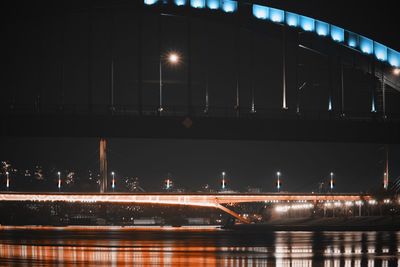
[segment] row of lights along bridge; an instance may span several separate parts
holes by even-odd
[[[226,172],[224,171],[222,172],[221,185],[220,192],[229,192],[228,185],[226,177]],[[276,186],[277,192],[280,192],[282,187],[282,180],[281,178],[282,174],[279,170],[276,173]],[[172,189],[173,187],[173,181],[172,179],[168,177],[169,178],[165,179],[164,185],[164,189],[168,191]],[[112,190],[114,193],[116,186],[116,174],[113,170],[111,173],[112,178],[111,182],[111,186]],[[332,193],[335,184],[334,179],[334,173],[332,172],[330,173],[329,188]],[[58,191],[61,192],[62,186],[62,182],[61,173],[59,170],[57,173],[58,178],[57,183],[57,185]],[[10,187],[10,173],[6,171],[6,187],[8,191]]]

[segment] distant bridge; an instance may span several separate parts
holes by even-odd
[[[257,194],[233,193],[140,193],[131,194],[127,193],[104,193],[100,194],[96,193],[21,193],[0,193],[0,201],[15,202],[58,202],[107,203],[144,204],[179,205],[217,208],[233,216],[243,222],[248,223],[248,220],[237,213],[222,205],[225,204],[230,204],[260,202],[285,201],[309,201],[313,202],[328,201],[360,201],[358,200],[369,201],[372,197],[366,194],[346,193],[317,194],[307,193],[261,193]]]

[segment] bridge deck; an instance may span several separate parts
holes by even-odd
[[[106,193],[102,194],[96,193],[30,193],[15,192],[11,193],[0,193],[0,201],[54,201],[77,202],[97,202],[120,203],[138,203],[161,204],[167,204],[186,205],[214,207],[219,204],[226,204],[277,201],[348,201],[367,200],[372,199],[370,195],[351,193],[314,194],[310,193],[262,193],[258,194],[234,193],[137,193],[133,194],[127,193]]]

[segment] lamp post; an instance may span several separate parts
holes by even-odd
[[[281,172],[279,171],[276,173],[277,177],[276,187],[278,192],[280,192],[281,186],[281,179],[280,181]]]
[[[226,174],[224,170],[222,173],[222,179],[221,186],[222,190],[225,190],[226,189],[226,185],[225,176]]]
[[[334,179],[333,178],[334,174],[332,171],[330,174],[330,189],[331,193],[332,193],[334,186]]]
[[[113,192],[114,192],[115,186],[115,172],[113,171],[111,172],[112,178],[112,186],[111,184],[112,188]]]
[[[160,56],[159,65],[159,106],[157,111],[161,114],[163,111],[164,110],[163,105],[163,70],[162,72],[163,64],[163,58],[164,57]],[[172,52],[168,54],[167,58],[167,62],[168,62],[173,65],[175,65],[179,63],[180,61],[180,57],[177,53],[173,52]]]
[[[58,174],[58,190],[60,193],[61,187],[61,173],[59,170],[57,174]]]
[[[6,186],[8,192],[9,190],[10,184],[9,173],[7,170],[6,175]]]

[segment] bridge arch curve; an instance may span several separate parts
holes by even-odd
[[[318,36],[323,37],[366,55],[372,56],[378,61],[384,62],[395,68],[400,68],[400,52],[372,39],[327,22],[310,17],[288,11],[263,4],[253,3],[250,1],[224,0],[143,0],[143,3],[148,6],[170,3],[178,7],[189,7],[195,9],[200,9],[209,10],[210,12],[219,11],[226,13],[235,13],[240,12],[242,8],[247,7],[247,11],[251,10],[251,13],[246,15],[262,20],[298,29],[305,32],[310,32],[314,33]]]

